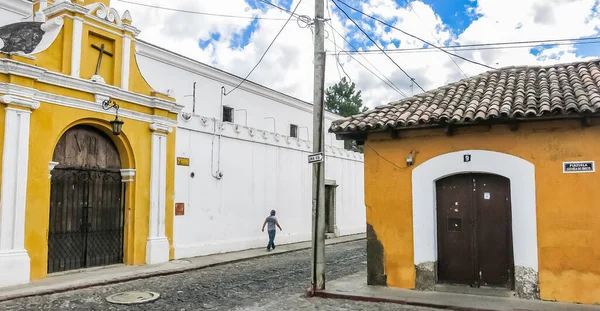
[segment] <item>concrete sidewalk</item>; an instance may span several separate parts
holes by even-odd
[[[0,302],[20,298],[58,293],[84,288],[125,282],[139,279],[176,274],[223,264],[231,263],[250,259],[287,253],[311,248],[312,244],[308,241],[299,243],[278,245],[275,251],[267,252],[264,248],[218,254],[172,261],[163,264],[134,266],[120,265],[98,268],[93,268],[53,275],[41,280],[33,281],[29,284],[10,287],[0,288]],[[326,245],[344,243],[367,238],[365,234],[358,234],[334,238],[326,239]]]
[[[577,311],[581,310],[600,311],[600,306],[553,302],[512,298],[459,294],[441,292],[409,290],[376,286],[370,286],[366,285],[367,273],[365,271],[356,274],[326,283],[326,289],[312,294],[316,296],[326,298],[336,298],[365,301],[394,303],[451,310],[488,311],[523,311],[527,310],[534,311],[559,311],[572,310]]]

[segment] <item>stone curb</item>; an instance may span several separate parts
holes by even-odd
[[[370,297],[357,295],[347,294],[338,292],[323,290],[314,291],[310,288],[307,292],[307,296],[314,297],[336,299],[342,299],[368,302],[391,303],[403,305],[407,305],[421,307],[450,310],[457,311],[497,311],[497,309],[489,309],[473,308],[454,306],[444,304],[416,302],[405,299],[396,299],[384,298]]]
[[[8,301],[23,298],[48,295],[60,293],[87,288],[121,283],[143,279],[179,274],[227,264],[240,262],[269,256],[273,256],[310,249],[313,245],[305,246],[300,246],[297,244],[303,244],[311,241],[307,241],[298,243],[281,245],[281,247],[294,247],[296,248],[286,249],[276,252],[262,253],[257,255],[205,264],[192,265],[179,268],[166,269],[161,271],[154,271],[116,278],[94,281],[68,286],[57,286],[56,288],[36,290],[32,290],[28,292],[14,294],[10,295],[0,296],[0,302]],[[353,242],[366,239],[365,234],[355,234],[326,240],[326,245],[333,245]]]

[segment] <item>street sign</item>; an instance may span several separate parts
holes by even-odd
[[[595,172],[594,161],[578,161],[574,162],[563,162],[563,173],[580,173]]]
[[[316,153],[308,156],[308,163],[311,164],[316,163],[323,162],[324,156],[323,158],[323,153]]]

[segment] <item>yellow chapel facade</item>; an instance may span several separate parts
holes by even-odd
[[[132,17],[128,11],[120,13],[109,7],[109,0],[83,0],[61,1],[34,1],[31,21],[0,26],[0,195],[0,287],[22,284],[45,277],[50,273],[123,263],[131,265],[166,262],[173,257],[173,206],[176,120],[181,109],[169,91],[161,92],[152,89],[140,73],[135,57],[136,37],[140,31],[131,25]]]

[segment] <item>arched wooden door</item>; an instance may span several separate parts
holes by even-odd
[[[98,266],[123,263],[124,213],[124,186],[121,181],[119,152],[113,142],[106,134],[91,126],[79,125],[67,130],[57,144],[52,159],[59,164],[52,170],[51,185],[50,212],[48,243],[48,273]]]
[[[438,269],[438,279],[439,283],[461,284],[476,287],[484,286],[513,288],[514,272],[512,241],[512,222],[511,217],[510,180],[502,176],[487,174],[462,174],[447,177],[436,182],[437,213]]]

